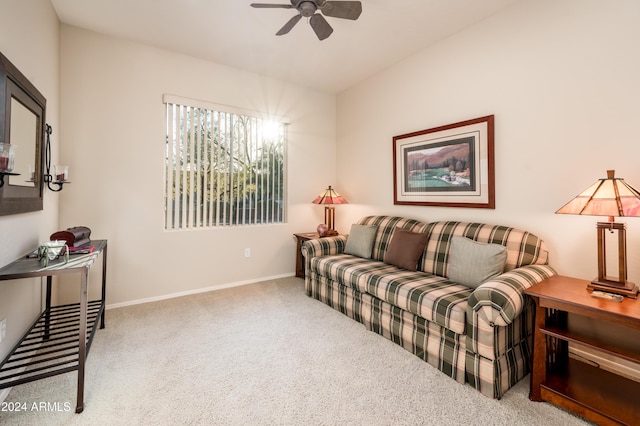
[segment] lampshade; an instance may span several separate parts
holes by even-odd
[[[640,193],[620,178],[614,178],[615,170],[607,170],[607,178],[599,180],[555,212],[561,214],[589,215],[608,216],[610,221],[613,221],[613,217],[634,216],[640,216]]]
[[[325,190],[312,201],[312,203],[317,204],[346,204],[349,202],[341,196],[330,186]]]

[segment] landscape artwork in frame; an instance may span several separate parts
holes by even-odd
[[[494,115],[484,117],[393,137],[394,187],[394,204],[402,205],[445,206],[454,207],[495,208],[494,167]]]

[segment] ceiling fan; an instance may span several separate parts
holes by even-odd
[[[283,4],[252,3],[251,6],[255,8],[272,8],[297,9],[298,14],[289,20],[276,34],[280,36],[288,33],[297,23],[303,17],[310,18],[309,23],[319,39],[323,40],[330,36],[333,31],[333,29],[321,14],[315,13],[319,10],[325,16],[352,20],[356,20],[360,15],[362,11],[362,6],[360,1],[339,1],[317,0],[290,0],[291,5]]]

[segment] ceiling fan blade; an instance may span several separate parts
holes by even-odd
[[[292,5],[276,4],[274,4],[254,3],[253,3],[249,6],[256,8],[278,8],[289,9],[296,8]]]
[[[322,15],[315,13],[310,19],[310,24],[319,39],[319,40],[323,40],[329,37],[333,31],[333,29]]]
[[[320,5],[321,12],[326,16],[345,19],[356,20],[360,15],[362,11],[362,6],[360,1],[326,1]]]
[[[278,36],[287,34],[298,22],[302,17],[302,16],[303,15],[299,14],[289,20],[276,34]]]

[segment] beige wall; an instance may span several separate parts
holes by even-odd
[[[35,86],[47,99],[46,121],[55,129],[52,138],[52,157],[57,160],[59,137],[59,26],[57,17],[49,0],[1,0],[0,5],[0,50]],[[44,195],[44,210],[42,211],[0,217],[0,265],[5,265],[37,246],[39,241],[48,239],[49,235],[57,228],[58,218],[58,195],[47,191]],[[39,314],[41,301],[40,280],[0,281],[0,319],[7,318],[7,339],[0,343],[0,359],[4,358],[9,351]]]
[[[562,274],[591,279],[597,275],[595,222],[606,218],[554,215],[556,210],[611,169],[633,186],[640,189],[640,139],[637,129],[640,113],[640,25],[640,2],[633,0],[537,0],[520,2],[498,14],[439,43],[340,94],[337,101],[338,173],[337,185],[352,204],[340,207],[340,224],[344,231],[361,216],[373,212],[399,214],[430,221],[442,219],[469,220],[516,226],[535,232],[547,242],[551,253],[551,264]],[[392,136],[483,116],[495,114],[496,210],[431,207],[393,206]],[[622,218],[628,225],[629,280],[640,284],[640,218]]]
[[[108,37],[63,25],[61,31],[62,150],[61,161],[69,165],[72,184],[61,193],[61,226],[87,225],[93,230],[92,237],[109,239],[108,273],[109,277],[107,305],[120,304],[279,276],[293,274],[295,244],[292,233],[313,230],[321,220],[322,209],[309,203],[316,194],[335,179],[335,96],[287,84],[246,72],[178,54]],[[289,209],[287,224],[175,232],[164,232],[164,162],[165,142],[163,93],[286,116],[290,119],[288,159]],[[250,248],[252,257],[244,258],[244,248]]]

